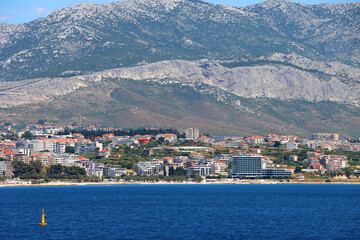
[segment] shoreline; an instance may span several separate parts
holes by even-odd
[[[279,184],[284,184],[305,185],[303,184],[312,185],[310,184],[317,185],[360,185],[360,182],[274,182],[249,181],[247,182],[227,182],[222,182],[88,182],[84,183],[62,182],[55,182],[36,184],[0,184],[0,188],[3,187],[54,187],[59,186],[57,187],[80,186],[103,186],[126,185],[239,185],[246,184],[244,185],[253,184],[257,184],[255,185],[262,184],[268,185]]]

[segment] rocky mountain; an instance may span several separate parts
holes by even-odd
[[[239,65],[239,62],[229,62],[202,60],[197,61],[169,60],[139,66],[110,69],[89,74],[69,77],[42,78],[25,81],[9,82],[0,82],[0,104],[6,108],[23,104],[49,100],[77,90],[81,87],[85,87],[95,82],[99,82],[105,79],[129,79],[141,81],[149,81],[167,84],[177,83],[188,86],[203,84],[218,88],[241,97],[254,98],[270,98],[282,100],[298,100],[315,102],[324,101],[332,101],[341,103],[358,105],[360,98],[360,69],[337,63],[315,62],[296,55],[289,55],[276,54],[252,60],[253,66],[247,66],[227,67],[223,65]],[[261,65],[260,61],[267,61],[266,65]]]
[[[132,66],[144,62],[148,63],[171,59],[196,60],[205,58],[214,60],[263,55],[268,53],[277,52],[288,54],[293,53],[315,60],[326,61],[337,61],[359,67],[360,45],[359,27],[360,23],[360,3],[307,5],[295,3],[285,0],[269,0],[259,4],[243,8],[238,8],[222,5],[215,5],[199,0],[130,0],[102,5],[92,4],[81,4],[74,7],[59,9],[48,16],[28,23],[15,25],[0,24],[0,80],[11,81],[39,77],[53,77],[67,71],[97,71],[111,68]]]
[[[359,61],[359,57],[360,31],[356,29],[360,21],[360,2],[351,4],[344,3],[332,4],[317,4],[309,5],[307,4],[293,3],[288,0],[269,0],[259,4],[246,7],[241,10],[253,13],[265,22],[282,34],[292,38],[301,43],[308,48],[313,49],[315,54],[321,54],[321,59],[333,58],[334,56],[344,62],[349,63],[354,63],[358,65]]]
[[[23,113],[28,120],[45,117],[57,121],[105,122],[110,125],[135,127],[158,123],[173,127],[197,126],[203,129],[239,133],[258,133],[272,131],[284,132],[339,131],[354,135],[359,134],[360,110],[358,106],[360,98],[360,3],[311,5],[295,3],[285,0],[268,0],[259,4],[241,8],[212,4],[199,0],[130,0],[101,5],[93,4],[81,4],[74,7],[60,9],[43,18],[24,24],[0,24],[0,118],[20,121]],[[181,92],[189,97],[183,99]]]

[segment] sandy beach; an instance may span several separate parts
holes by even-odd
[[[289,181],[291,182],[283,181],[282,182],[278,181],[252,180],[244,180],[242,181],[224,181],[208,182],[204,181],[202,182],[193,182],[189,181],[185,182],[165,182],[161,181],[157,182],[143,182],[139,181],[129,182],[86,182],[79,183],[73,182],[53,182],[34,184],[30,182],[19,182],[21,181],[10,183],[0,183],[0,187],[35,187],[58,186],[95,186],[118,185],[178,185],[201,184],[199,185],[208,184],[352,184],[350,185],[356,184],[360,184],[360,181],[342,182],[318,182],[296,181]]]

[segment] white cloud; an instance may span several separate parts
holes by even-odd
[[[0,16],[0,21],[5,21],[11,18],[9,17],[11,16]]]
[[[37,8],[35,9],[37,14],[40,15],[47,14],[51,13],[51,10],[46,8],[35,7]]]

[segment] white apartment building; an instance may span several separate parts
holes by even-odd
[[[186,139],[197,139],[195,138],[199,137],[199,129],[195,128],[189,128],[185,130]]]

